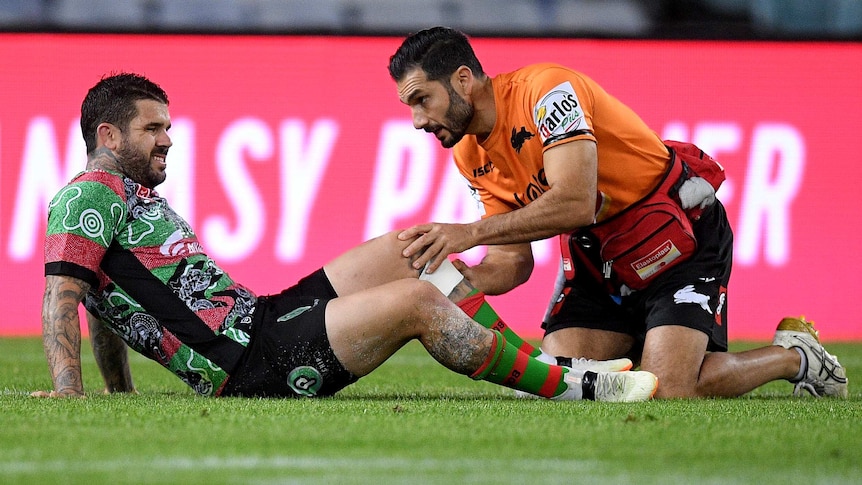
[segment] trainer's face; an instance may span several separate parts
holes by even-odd
[[[474,115],[474,108],[453,89],[449,82],[429,81],[421,67],[407,73],[402,80],[397,83],[399,99],[411,109],[414,127],[434,134],[445,148],[451,148],[465,135]]]
[[[164,181],[166,177],[166,157],[172,143],[167,131],[171,126],[168,108],[165,104],[152,100],[140,100],[136,102],[138,109],[138,115],[130,122],[128,130],[123,131],[122,139],[120,145],[116,150],[118,161],[124,174],[136,182],[148,188],[153,188]]]

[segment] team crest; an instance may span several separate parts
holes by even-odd
[[[323,385],[323,377],[316,368],[308,366],[300,366],[292,370],[289,374],[287,380],[290,387],[293,391],[300,395],[310,397],[315,397]]]

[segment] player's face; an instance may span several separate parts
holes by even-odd
[[[172,144],[167,132],[171,125],[167,106],[154,100],[137,100],[138,114],[130,123],[128,130],[124,131],[120,146],[117,150],[118,161],[124,173],[134,181],[148,188],[153,188],[164,181],[166,177],[166,158],[168,151]]]
[[[414,127],[434,134],[445,148],[451,148],[465,135],[474,115],[474,108],[456,92],[448,82],[430,81],[420,67],[406,74],[403,79],[397,83],[399,97],[404,104],[408,105],[411,109]]]
[[[446,113],[443,125],[450,134],[445,139],[441,139],[441,144],[446,148],[451,148],[461,140],[466,133],[468,127],[472,121],[474,114],[474,108],[455,91],[448,82],[446,88],[449,95],[449,107]]]

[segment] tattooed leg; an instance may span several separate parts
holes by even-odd
[[[410,340],[418,339],[434,359],[454,372],[546,397],[554,397],[569,388],[562,378],[566,372],[562,367],[546,365],[506,341],[499,332],[485,328],[472,320],[433,286],[418,280],[406,279],[376,287],[332,300],[326,307],[326,325],[330,343],[335,354],[348,371],[360,377],[370,373]]]

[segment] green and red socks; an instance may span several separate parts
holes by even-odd
[[[561,395],[569,390],[569,385],[563,378],[569,370],[559,366],[546,364],[530,356],[511,343],[498,331],[492,329],[494,337],[489,355],[481,366],[470,377],[476,380],[484,380],[546,398],[553,398]]]
[[[478,290],[474,289],[467,297],[456,303],[462,310],[475,321],[486,328],[500,332],[508,342],[512,344],[521,351],[532,357],[537,357],[542,354],[542,351],[525,341],[519,336],[500,318],[496,312],[487,302],[484,294]]]

